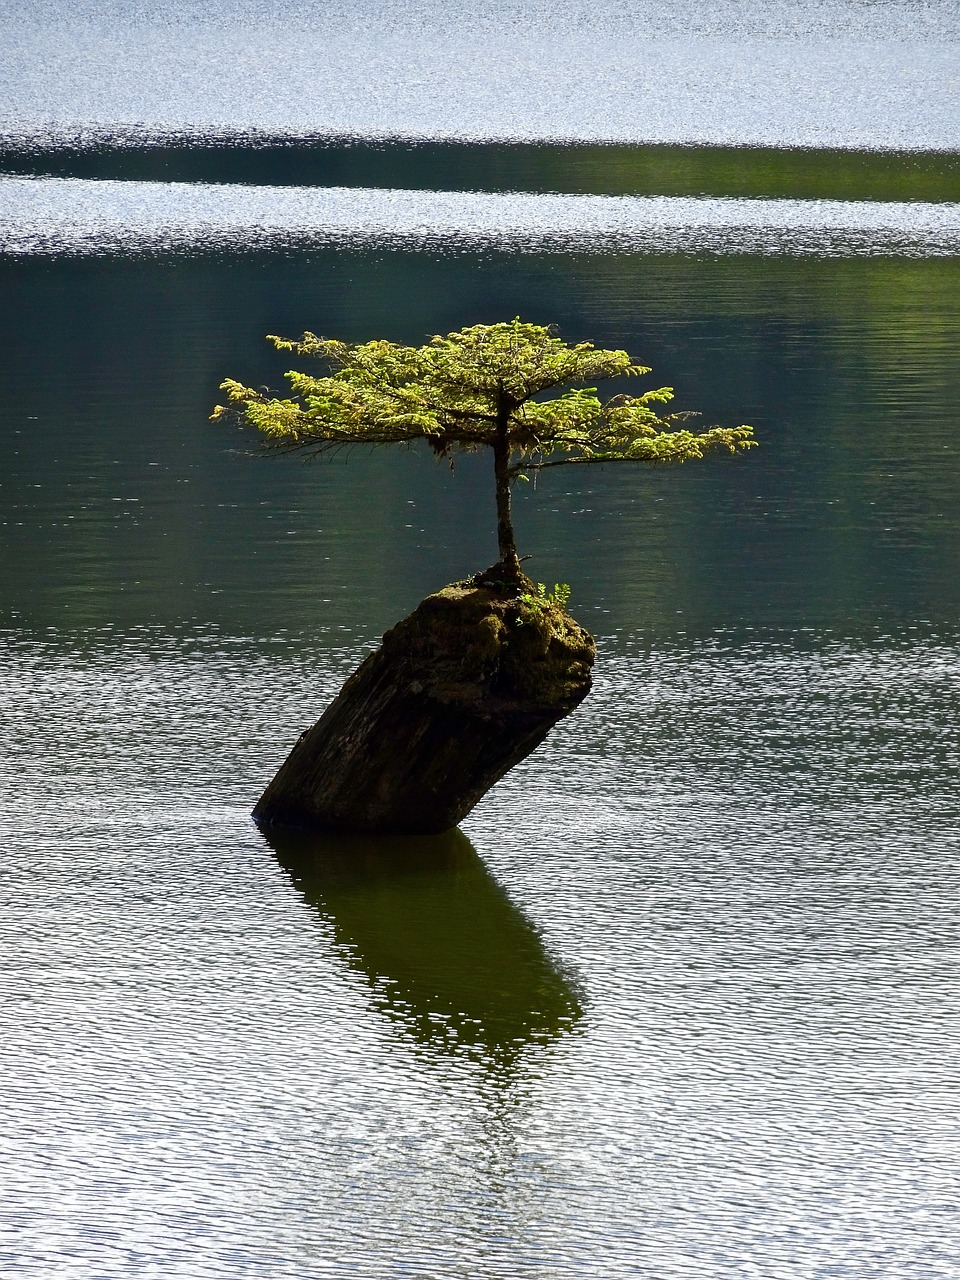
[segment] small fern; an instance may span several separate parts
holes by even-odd
[[[542,611],[544,607],[552,605],[564,611],[570,598],[571,590],[569,584],[555,583],[552,591],[548,592],[545,583],[536,583],[536,593],[529,592],[521,594],[520,600],[527,609],[536,614]]]

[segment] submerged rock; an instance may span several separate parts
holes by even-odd
[[[490,573],[450,586],[422,601],[415,611],[385,634],[380,648],[362,663],[318,722],[302,735],[253,811],[259,824],[346,831],[436,833],[454,827],[504,774],[539,745],[559,720],[571,712],[589,692],[595,651],[593,638],[557,604],[536,596],[532,583],[500,583]]]

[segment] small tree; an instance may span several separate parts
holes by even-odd
[[[516,321],[472,326],[431,340],[419,348],[379,340],[353,345],[305,333],[298,342],[270,336],[276,348],[324,360],[331,372],[319,377],[294,371],[286,374],[296,398],[276,399],[229,379],[220,384],[231,404],[214,409],[214,420],[236,409],[244,421],[262,431],[269,446],[321,453],[347,445],[426,441],[438,457],[486,448],[493,452],[500,576],[520,580],[521,573],[511,511],[511,481],[550,467],[630,461],[657,464],[700,458],[710,449],[725,448],[732,453],[754,446],[751,426],[713,427],[696,433],[684,425],[695,413],[659,414],[656,407],[673,399],[672,388],[653,389],[637,396],[617,395],[601,401],[592,383],[650,373],[622,350],[599,350],[588,342],[568,346],[545,327]]]

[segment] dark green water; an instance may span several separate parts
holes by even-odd
[[[121,145],[90,141],[83,145],[0,144],[0,172],[68,177],[168,182],[233,182],[246,184],[369,187],[427,190],[516,191],[620,195],[710,196],[862,200],[955,201],[960,195],[960,157],[941,151],[876,151],[811,148],[596,144],[470,143],[449,139],[406,143],[390,140],[226,136],[216,140],[181,138],[145,145],[133,134]]]
[[[518,496],[521,539],[536,575],[570,582],[586,618],[601,610],[602,630],[707,633],[717,626],[826,627],[843,634],[919,620],[940,624],[955,621],[960,591],[957,428],[960,277],[956,259],[559,256],[333,250],[308,254],[8,261],[4,266],[2,397],[5,406],[2,607],[7,620],[28,627],[183,622],[217,623],[249,633],[351,626],[372,638],[429,589],[494,559],[489,469],[482,458],[459,461],[454,475],[417,453],[362,454],[323,467],[240,456],[256,442],[205,421],[223,375],[280,386],[285,364],[262,338],[267,331],[295,335],[306,327],[356,340],[376,333],[407,342],[469,322],[517,314],[559,325],[563,336],[629,348],[654,367],[651,383],[674,385],[679,406],[700,408],[707,421],[754,423],[762,447],[744,458],[658,473],[628,468],[547,474]]]

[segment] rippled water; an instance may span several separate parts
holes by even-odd
[[[960,1251],[958,949],[960,792],[960,287],[956,5],[945,1],[629,6],[303,4],[295,13],[250,0],[174,6],[44,1],[0,17],[0,844],[0,1275],[48,1280],[263,1278],[637,1280],[954,1280]],[[709,422],[753,422],[761,448],[694,468],[548,473],[516,495],[518,531],[535,577],[572,583],[572,609],[599,637],[597,684],[588,701],[445,838],[382,841],[259,834],[248,812],[285,753],[383,631],[427,592],[494,559],[488,462],[467,456],[452,473],[416,451],[351,455],[342,466],[252,461],[248,435],[206,421],[224,375],[278,387],[287,362],[263,342],[265,332],[421,341],[426,334],[517,314],[637,355]]]
[[[960,658],[956,635],[754,641],[731,635],[703,644],[602,650],[599,686],[582,711],[475,811],[460,837],[394,845],[268,846],[246,818],[252,799],[312,707],[322,704],[354,657],[298,637],[270,645],[214,632],[145,632],[114,638],[6,640],[3,943],[3,1249],[6,1275],[426,1276],[953,1276],[956,1256],[957,911],[960,906],[956,713]]]
[[[316,247],[334,243],[396,245],[484,247],[621,252],[673,252],[955,255],[960,247],[960,204],[880,201],[770,200],[483,193],[323,187],[282,187],[9,177],[0,179],[0,207],[6,250],[12,254],[161,251],[197,247]]]
[[[88,1],[66,8],[53,0],[42,0],[4,16],[5,43],[0,47],[0,120],[4,132],[31,137],[107,136],[131,127],[155,133],[261,131],[395,137],[549,138],[856,147],[958,148],[960,136],[956,104],[958,12],[953,0],[803,0],[794,4],[741,0],[709,6],[681,0],[666,4],[560,3],[386,3],[363,0],[302,4],[294,11],[251,0],[221,0],[217,5]]]

